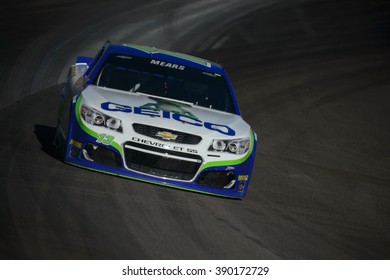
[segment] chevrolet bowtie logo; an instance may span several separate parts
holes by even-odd
[[[160,131],[158,132],[157,132],[156,136],[157,136],[165,140],[174,140],[179,136],[166,131]]]

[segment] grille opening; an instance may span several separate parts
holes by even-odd
[[[225,188],[231,189],[234,188],[236,180],[235,181],[235,176],[234,172],[230,171],[206,171],[202,173],[201,173],[196,182],[201,185],[209,187],[218,188],[222,189]]]
[[[202,159],[200,156],[163,149],[158,148],[131,142],[126,142],[124,146],[125,161],[128,169],[160,177],[182,180],[192,180],[202,163]],[[145,152],[130,148],[132,147],[145,150]],[[178,157],[182,157],[185,159],[173,158],[168,156]],[[146,151],[150,150],[153,154]],[[189,162],[186,158],[190,160]]]
[[[122,168],[122,166],[121,157],[115,152],[105,147],[98,145],[90,143],[87,143],[82,151],[82,157],[87,160],[90,161],[107,166],[114,167]]]
[[[134,142],[126,142],[124,145],[126,149],[126,146],[130,146],[146,150],[160,153],[163,155],[167,154],[196,160],[200,162],[202,161],[202,159],[199,155],[194,153],[195,154],[184,153],[179,151],[167,149],[159,148],[160,147],[146,145]]]

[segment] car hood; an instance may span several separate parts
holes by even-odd
[[[125,131],[130,128],[133,123],[139,123],[187,133],[194,134],[215,139],[234,138],[248,137],[250,132],[250,126],[238,115],[216,110],[201,107],[178,101],[148,95],[140,93],[133,93],[90,85],[82,92],[82,103],[88,106],[98,110],[108,116],[117,118],[121,120]]]

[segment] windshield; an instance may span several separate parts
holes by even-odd
[[[236,113],[234,105],[224,77],[218,74],[203,71],[199,69],[155,59],[142,57],[117,54],[110,54],[102,67],[93,84],[98,86],[111,88],[125,91],[145,93],[145,94],[188,102],[195,105],[228,112],[231,113]]]

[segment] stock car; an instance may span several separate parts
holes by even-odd
[[[61,92],[57,127],[54,141],[66,163],[91,170],[150,183],[224,197],[243,198],[247,191],[256,152],[257,135],[242,118],[231,83],[224,68],[215,63],[189,55],[143,46],[128,44],[113,44],[107,41],[94,58],[79,56],[71,67]]]

